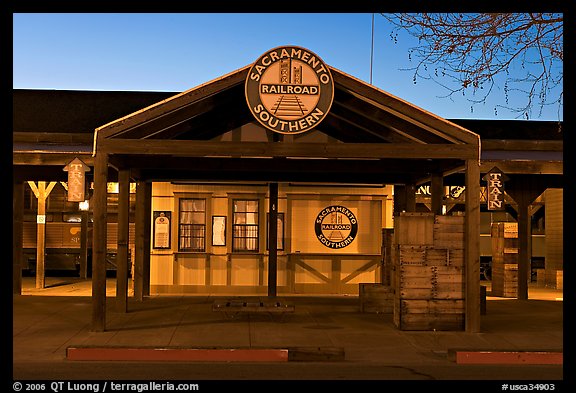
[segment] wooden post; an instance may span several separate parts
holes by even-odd
[[[479,231],[480,223],[480,168],[478,160],[471,159],[466,161],[465,184],[465,237],[464,241],[465,261],[465,325],[465,331],[468,333],[478,333],[480,330],[480,275],[479,240],[480,235]]]
[[[142,286],[143,296],[150,296],[150,265],[151,237],[152,225],[151,226],[152,219],[152,183],[147,181],[144,185],[144,212],[145,216],[144,225],[144,236],[143,240],[144,244],[143,255],[142,278]]]
[[[431,211],[436,215],[442,215],[442,207],[444,191],[443,182],[443,177],[441,173],[433,173],[431,177]]]
[[[150,290],[150,247],[151,225],[151,184],[144,181],[137,181],[136,196],[136,206],[135,229],[136,227],[135,250],[134,283],[134,296],[136,300],[142,301],[145,296],[149,296]]]
[[[409,212],[416,212],[416,194],[417,188],[415,184],[413,183],[409,183],[411,184],[407,184],[405,189],[406,191],[406,211]]]
[[[228,287],[232,285],[232,253],[228,253],[227,257],[226,268],[226,286],[228,286]]]
[[[134,298],[139,301],[143,301],[143,272],[144,256],[145,218],[145,182],[137,180],[136,185],[135,223],[135,250],[134,273]]]
[[[415,183],[403,185],[394,185],[394,216],[402,212],[416,212],[416,191],[417,189]]]
[[[116,311],[126,313],[127,309],[128,275],[128,264],[129,228],[129,223],[130,175],[129,170],[125,169],[121,169],[118,173],[119,192],[118,199],[118,226],[117,251],[116,290]]]
[[[393,215],[396,216],[403,211],[407,211],[406,206],[406,187],[403,185],[394,185],[394,189],[393,210]]]
[[[269,183],[269,203],[268,244],[269,252],[268,275],[268,297],[277,297],[277,241],[278,235],[277,231],[278,203],[278,183]]]
[[[47,188],[45,181],[39,181],[37,187],[34,182],[30,181],[28,182],[38,201],[37,222],[37,239],[36,276],[36,288],[41,289],[45,287],[45,243],[46,221],[46,200],[56,183],[57,182],[50,182]]]
[[[382,256],[381,279],[381,283],[388,286],[391,285],[391,271],[393,263],[392,255],[393,249],[393,243],[394,229],[390,228],[383,228],[382,231]]]
[[[22,291],[22,270],[23,250],[22,252],[23,244],[23,222],[24,200],[24,183],[21,181],[14,181],[13,184],[13,285],[13,289],[12,293],[15,295],[21,295]]]
[[[80,269],[79,274],[81,279],[87,279],[88,274],[87,273],[88,251],[88,231],[89,211],[82,211],[81,216],[81,220],[80,253]]]
[[[44,196],[46,183],[43,181],[39,181],[38,186],[39,194],[38,199],[37,222],[37,235],[36,270],[36,288],[38,289],[45,288],[45,246],[46,216],[46,199]]]
[[[520,300],[528,300],[528,280],[530,276],[531,258],[531,222],[529,210],[530,201],[525,197],[521,197],[516,201],[518,204],[517,218],[518,224],[518,271],[517,298]]]
[[[545,183],[541,182],[538,175],[511,175],[511,179],[506,183],[506,192],[517,202],[518,240],[518,251],[517,298],[523,300],[528,299],[528,281],[530,280],[531,260],[531,231],[530,204],[541,194],[545,191],[546,187]]]
[[[105,331],[106,323],[106,263],[107,241],[107,196],[108,156],[106,152],[98,151],[94,160],[94,193],[92,198],[93,204],[93,217],[94,217],[93,230],[92,281],[92,331],[99,332]]]

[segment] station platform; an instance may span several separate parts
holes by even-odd
[[[487,287],[486,314],[481,316],[481,331],[477,333],[446,331],[402,331],[395,327],[391,313],[361,313],[358,296],[329,295],[319,296],[285,295],[295,309],[279,319],[264,313],[243,313],[232,317],[213,311],[214,301],[228,297],[222,294],[189,295],[183,296],[153,295],[140,302],[129,296],[128,313],[114,311],[115,279],[107,280],[107,299],[106,332],[91,332],[91,284],[89,280],[47,277],[45,289],[35,289],[33,278],[24,277],[22,295],[13,295],[13,354],[14,378],[28,378],[34,374],[25,367],[27,362],[93,363],[126,361],[143,363],[150,362],[325,362],[381,365],[390,367],[423,365],[446,366],[460,363],[503,365],[537,364],[553,367],[552,374],[561,379],[564,349],[563,290],[529,286],[529,300],[493,297]],[[536,377],[526,368],[526,378]],[[482,353],[491,353],[492,357],[482,357]],[[234,353],[239,357],[229,356],[224,353]]]

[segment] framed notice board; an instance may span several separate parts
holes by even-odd
[[[153,249],[171,249],[171,233],[170,229],[171,223],[171,211],[153,211]]]
[[[226,216],[212,216],[212,246],[226,246]]]

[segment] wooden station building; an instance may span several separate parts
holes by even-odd
[[[414,303],[397,294],[410,292],[402,274],[442,274],[447,286],[433,293],[448,293],[441,300],[425,295],[417,298],[458,309],[456,328],[478,333],[480,326],[480,234],[489,196],[483,178],[497,169],[508,177],[503,190],[504,205],[512,206],[517,227],[517,298],[527,298],[531,253],[531,217],[543,205],[554,223],[546,226],[547,243],[546,271],[562,271],[562,131],[558,122],[457,120],[444,119],[323,63],[320,58],[302,47],[283,47],[270,50],[254,63],[184,92],[139,92],[14,90],[13,166],[14,178],[14,294],[20,294],[26,224],[36,226],[36,240],[46,238],[46,203],[52,190],[65,186],[71,194],[70,171],[75,162],[85,177],[85,199],[89,199],[89,212],[81,216],[79,249],[90,249],[94,332],[106,329],[106,268],[109,251],[114,248],[117,282],[116,309],[126,311],[129,275],[132,279],[137,300],[152,294],[188,294],[207,293],[227,295],[358,294],[360,283],[380,283],[394,288],[396,313],[408,313]],[[25,222],[25,192],[36,198],[37,216],[34,223]],[[39,250],[36,264],[43,262],[44,240],[35,242]],[[65,210],[77,209],[74,202],[64,201]],[[446,192],[451,187],[460,187],[457,197]],[[420,186],[428,186],[427,198],[418,193]],[[87,277],[85,254],[80,273]],[[43,280],[44,271],[38,266],[36,276]]]

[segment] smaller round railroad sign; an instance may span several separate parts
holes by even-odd
[[[346,207],[336,205],[332,205],[322,210],[318,215],[315,221],[315,232],[318,239],[324,246],[334,249],[340,249],[346,247],[352,243],[356,237],[358,230],[358,223],[354,214]]]

